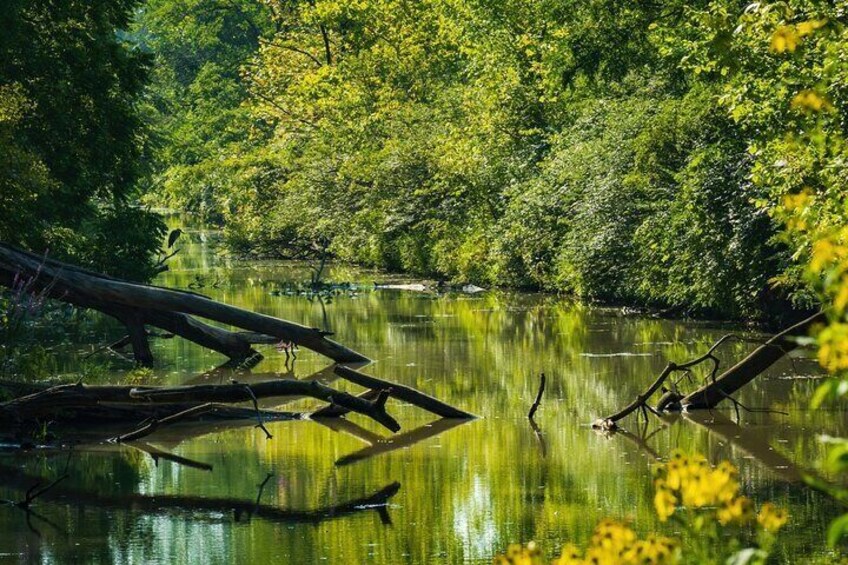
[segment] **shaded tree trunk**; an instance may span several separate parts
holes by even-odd
[[[269,335],[277,340],[292,342],[326,356],[337,362],[368,362],[365,356],[327,338],[332,333],[220,303],[199,294],[120,280],[26,252],[0,242],[0,284],[11,287],[17,277],[26,277],[32,280],[30,287],[34,292],[44,292],[48,297],[84,307],[96,309],[118,319],[127,326],[137,361],[148,365],[152,359],[143,326],[147,324],[159,327],[237,360],[242,360],[255,353],[250,346],[257,341],[267,343]],[[191,316],[197,316],[250,331],[233,332],[203,323]]]

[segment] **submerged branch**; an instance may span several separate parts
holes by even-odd
[[[191,403],[195,405],[183,406],[181,411],[148,424],[142,436],[140,429],[119,437],[118,441],[128,441],[142,437],[164,423],[197,415],[213,408],[212,403],[228,403],[251,402],[258,398],[297,395],[312,397],[370,417],[393,432],[399,431],[401,425],[385,411],[385,394],[371,402],[334,389],[316,381],[309,382],[285,379],[251,384],[200,385],[165,387],[139,387],[112,385],[98,386],[88,386],[81,383],[57,386],[0,404],[0,420],[12,421],[35,420],[41,417],[54,416],[62,409],[93,407],[101,408],[108,404],[121,405],[125,410],[133,405],[148,407],[152,404],[168,404]]]
[[[618,429],[618,422],[639,409],[647,419],[647,413],[675,409],[712,409],[723,400],[730,399],[738,409],[740,407],[749,410],[730,396],[751,381],[791,351],[798,347],[797,337],[806,336],[812,326],[825,320],[825,313],[819,312],[785,330],[769,339],[738,363],[721,374],[717,375],[720,364],[715,352],[719,346],[728,341],[741,338],[732,334],[725,335],[713,344],[705,354],[683,364],[669,363],[652,384],[623,409],[609,416],[597,420],[592,424],[595,429],[614,430]],[[714,364],[707,383],[695,391],[686,395],[676,392],[676,382],[659,401],[656,410],[648,405],[648,401],[663,385],[670,376],[678,371],[688,375],[692,368],[708,361]]]

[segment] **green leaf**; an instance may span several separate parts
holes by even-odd
[[[811,400],[811,404],[814,409],[819,407],[827,400],[833,397],[836,387],[838,381],[831,379],[819,386],[816,390]]]
[[[848,534],[848,514],[844,514],[832,522],[828,528],[827,539],[829,547],[834,548],[842,537]]]

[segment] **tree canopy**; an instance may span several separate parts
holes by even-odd
[[[735,106],[729,102],[735,84],[765,83],[758,67],[775,52],[738,54],[747,28],[736,29],[741,18],[755,19],[751,10],[732,2],[554,2],[539,0],[512,5],[475,0],[264,2],[261,9],[250,2],[232,3],[214,13],[202,2],[153,2],[139,21],[167,54],[191,37],[204,46],[190,65],[166,55],[172,85],[181,85],[188,105],[167,115],[176,138],[165,151],[180,151],[186,166],[163,168],[163,191],[172,202],[222,219],[231,245],[242,251],[289,257],[319,241],[340,259],[460,281],[564,291],[592,299],[676,308],[680,311],[734,317],[768,315],[811,302],[786,240],[777,237],[781,222],[766,203],[775,201],[771,185],[757,181],[761,164],[755,143],[763,130],[742,115],[754,113],[749,99]],[[213,135],[197,135],[232,115],[238,114],[238,134],[225,127]],[[162,19],[163,9],[181,10],[182,18]],[[759,23],[766,34],[779,22]],[[191,149],[203,145],[207,152],[199,157]],[[206,83],[203,68],[217,79]]]
[[[0,154],[5,165],[0,175],[0,239],[37,251],[73,260],[105,271],[143,279],[151,274],[150,254],[158,247],[163,228],[157,216],[133,206],[145,162],[145,138],[138,111],[139,100],[148,73],[150,58],[124,39],[120,32],[128,28],[137,0],[117,0],[93,3],[9,0],[0,14],[0,26],[5,31],[0,38]]]

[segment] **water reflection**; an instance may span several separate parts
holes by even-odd
[[[339,467],[366,460],[376,456],[411,447],[426,440],[434,437],[460,425],[469,423],[469,420],[443,418],[432,423],[422,425],[411,431],[404,432],[388,438],[379,438],[375,441],[371,441],[369,446],[344,456],[335,461],[335,465]],[[356,435],[361,439],[365,436]],[[352,423],[344,421],[348,424]]]
[[[355,413],[342,420],[268,422],[270,441],[249,421],[166,428],[145,439],[145,446],[80,450],[71,462],[69,479],[32,509],[62,528],[40,525],[41,538],[32,533],[19,509],[0,507],[0,552],[47,562],[159,562],[436,563],[487,562],[509,542],[535,539],[553,551],[562,540],[585,540],[598,520],[610,516],[631,521],[639,534],[660,528],[652,509],[651,465],[675,448],[700,451],[712,460],[731,459],[739,468],[745,494],[788,507],[792,518],[778,551],[778,560],[792,564],[825,553],[823,531],[840,508],[796,479],[824,454],[817,434],[848,435],[844,412],[807,409],[815,379],[790,377],[817,375],[815,363],[799,354],[773,368],[739,395],[746,406],[784,410],[789,416],[741,412],[741,426],[727,420],[732,408],[662,422],[652,417],[646,432],[628,420],[631,436],[604,437],[591,431],[587,423],[626,404],[650,383],[669,360],[692,359],[728,330],[724,325],[629,317],[616,310],[591,308],[551,296],[493,291],[473,295],[374,288],[373,282],[401,283],[409,281],[343,267],[331,268],[329,279],[352,284],[327,303],[284,291],[293,281],[308,280],[308,267],[270,262],[240,262],[221,256],[209,234],[189,230],[175,264],[157,283],[185,288],[203,284],[201,292],[239,306],[335,331],[335,339],[375,359],[367,373],[414,387],[483,417],[461,425],[426,418],[418,409],[390,399],[389,410],[403,424],[402,433],[391,436]],[[252,382],[274,378],[314,379],[358,395],[363,389],[337,379],[325,359],[303,350],[293,365],[271,346],[260,346],[264,359],[252,368],[219,367],[223,357],[178,339],[153,342],[158,365],[150,380],[156,384]],[[15,499],[38,478],[56,477],[66,460],[44,453],[24,458],[5,456],[0,460],[0,498]],[[353,502],[365,508],[331,520],[291,522],[246,517],[256,504],[258,487],[269,475],[259,503],[275,512],[322,512]],[[121,337],[121,330],[104,319],[67,344],[66,372],[80,371],[79,354]],[[268,401],[264,407],[308,414],[321,404],[309,399],[292,397]],[[103,381],[123,378],[131,366],[121,359],[102,351],[91,357],[112,364]],[[535,429],[526,419],[543,371],[549,379]],[[404,485],[387,499],[386,514],[360,502],[394,484]],[[752,345],[737,342],[720,351],[723,366]],[[73,494],[96,494],[96,504]],[[235,521],[234,503],[243,514]]]

